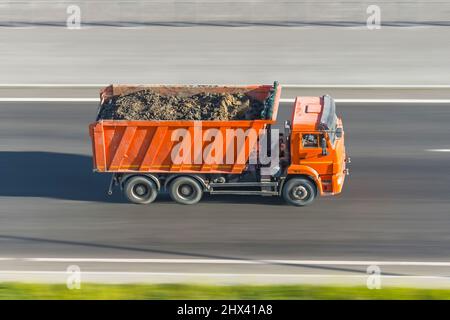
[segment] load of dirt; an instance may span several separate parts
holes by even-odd
[[[186,97],[170,95],[164,95],[148,90],[143,90],[137,92],[115,97],[102,107],[99,114],[99,119],[128,120],[250,120],[261,119],[261,113],[264,108],[264,103],[242,93],[201,93]]]

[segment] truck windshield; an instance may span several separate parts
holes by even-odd
[[[333,146],[336,138],[336,123],[333,128],[329,129],[332,131],[329,131],[329,136],[330,142]]]
[[[322,115],[320,122],[320,126],[323,131],[328,131],[331,144],[333,145],[336,137],[335,133],[337,125],[337,121],[335,101],[329,96],[325,95],[323,98],[324,105]]]

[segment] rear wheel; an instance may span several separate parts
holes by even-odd
[[[158,191],[155,182],[151,179],[147,177],[143,176],[136,176],[129,178],[126,182],[124,187],[124,191],[125,195],[130,202],[137,204],[148,204],[152,202],[156,199]]]
[[[198,181],[190,177],[178,177],[171,182],[169,186],[169,193],[171,198],[175,201],[181,204],[185,204],[187,205],[196,203],[200,201],[203,195],[203,189]]]
[[[303,178],[293,178],[286,182],[283,188],[282,194],[285,201],[289,204],[296,206],[305,206],[311,204],[314,200],[316,196],[316,189],[314,184],[310,180]]]

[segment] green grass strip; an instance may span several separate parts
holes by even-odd
[[[0,299],[45,299],[49,300],[56,299],[60,300],[73,299],[114,299],[118,300],[127,299],[258,299],[387,299],[424,299],[428,300],[441,299],[450,299],[450,290],[438,289],[404,288],[393,288],[389,287],[376,290],[370,290],[364,287],[293,285],[208,285],[174,284],[135,284],[114,285],[82,283],[80,290],[69,290],[64,284],[37,284],[15,283],[0,283]]]

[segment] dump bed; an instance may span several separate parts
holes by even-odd
[[[89,128],[93,150],[93,163],[95,171],[104,172],[134,172],[177,173],[181,172],[192,173],[241,173],[244,169],[251,150],[256,148],[254,141],[246,134],[244,146],[239,148],[239,143],[230,143],[226,138],[230,130],[242,129],[245,133],[248,129],[253,129],[257,132],[276,121],[281,89],[276,82],[274,85],[228,86],[169,86],[163,85],[141,86],[112,85],[103,89],[100,94],[100,107],[99,111],[115,97],[143,90],[150,90],[162,95],[190,96],[200,93],[242,93],[260,101],[264,102],[264,109],[259,120],[232,120],[228,121],[212,120],[203,121],[181,120],[102,120],[97,117],[97,121],[91,124]],[[179,148],[186,135],[190,138],[191,152],[185,153],[178,153],[183,157],[183,161],[173,160],[174,148]],[[217,133],[223,138],[222,156],[218,161],[216,151],[213,152],[215,160],[211,160],[213,154],[208,152],[211,147],[211,142],[217,140]],[[211,132],[216,134],[211,140]],[[230,150],[233,156],[230,162]]]

